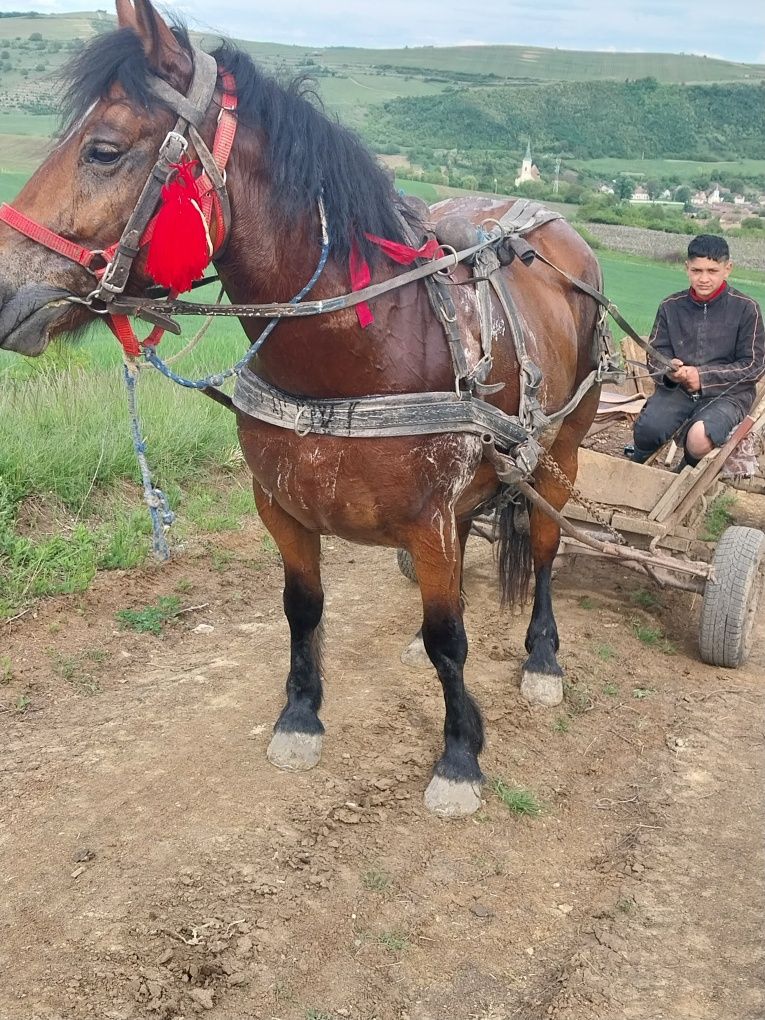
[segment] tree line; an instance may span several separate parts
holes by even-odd
[[[503,149],[521,153],[527,138],[532,138],[535,149],[573,159],[628,158],[636,157],[693,160],[765,159],[765,84],[663,85],[650,78],[624,82],[555,83],[536,86],[450,89],[435,96],[396,99],[370,109],[364,132],[368,141],[381,152],[390,146],[418,145],[443,149],[478,150]]]

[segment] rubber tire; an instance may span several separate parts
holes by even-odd
[[[416,583],[417,577],[413,561],[411,555],[404,549],[398,549],[396,554],[397,558],[397,562],[400,572],[409,580]]]
[[[706,663],[735,669],[743,664],[749,654],[757,609],[765,578],[763,574],[765,563],[765,533],[755,528],[732,526],[725,531],[718,542],[713,560],[716,581],[707,580],[703,598],[699,634],[700,658]]]

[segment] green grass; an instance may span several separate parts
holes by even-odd
[[[110,653],[100,649],[91,649],[75,655],[62,655],[58,650],[50,650],[51,660],[53,671],[72,686],[74,690],[83,695],[90,696],[101,692],[101,688],[98,679],[92,675],[93,666],[103,663]]]
[[[120,610],[115,614],[117,619],[125,628],[133,630],[139,633],[151,633],[157,635],[161,633],[165,625],[177,617],[181,606],[181,600],[176,596],[160,596],[155,604],[146,606],[138,610]]]
[[[643,700],[649,697],[656,692],[654,689],[648,688],[637,687],[633,689],[632,697],[638,700]]]
[[[396,932],[383,932],[377,936],[376,941],[386,949],[391,952],[402,952],[409,948],[410,943],[407,937],[403,934]]]
[[[647,624],[641,621],[636,620],[631,624],[635,635],[642,644],[660,651],[668,655],[676,654],[676,649],[674,645],[666,636],[661,628],[653,625]]]
[[[638,589],[630,593],[630,601],[635,605],[647,610],[657,610],[662,608],[662,601],[654,592],[644,589]]]
[[[715,498],[709,506],[704,516],[701,537],[702,541],[717,541],[733,520],[732,509],[736,502],[736,496],[730,493],[722,493]]]
[[[365,889],[372,892],[383,893],[389,889],[392,881],[390,875],[378,868],[371,868],[363,873],[361,877],[362,884]]]
[[[596,254],[604,272],[605,291],[631,325],[642,335],[648,334],[652,327],[658,305],[668,294],[688,287],[688,279],[683,267],[650,261],[641,257],[601,250]],[[735,265],[729,282],[760,302],[761,307],[765,304],[765,276],[755,271],[737,269]],[[614,322],[610,323],[615,336],[624,335]]]
[[[415,181],[404,178],[396,177],[396,186],[406,194],[416,196],[422,199],[429,204],[439,201],[439,192],[435,185],[425,182]]]
[[[491,784],[492,790],[506,808],[516,815],[534,817],[538,816],[542,810],[540,802],[533,792],[523,787],[515,785],[511,786],[500,778],[495,778]]]

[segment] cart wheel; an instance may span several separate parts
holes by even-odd
[[[417,577],[413,561],[411,555],[405,549],[397,549],[397,561],[400,572],[408,579],[413,582],[417,583]]]
[[[755,528],[732,526],[725,531],[717,545],[713,561],[716,581],[708,580],[704,591],[701,615],[699,640],[701,658],[705,663],[732,668],[741,666],[749,654],[755,618],[764,580],[763,571],[765,564],[765,533]]]

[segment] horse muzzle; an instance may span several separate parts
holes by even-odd
[[[38,356],[45,350],[56,322],[71,314],[71,305],[65,300],[70,296],[68,291],[42,284],[29,284],[14,292],[0,305],[0,348],[29,356]]]

